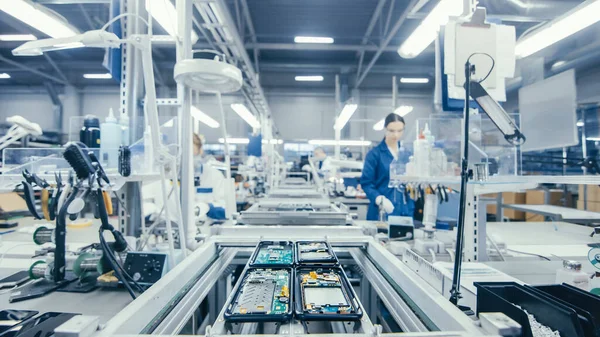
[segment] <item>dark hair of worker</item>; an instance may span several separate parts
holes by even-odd
[[[386,116],[384,124],[384,127],[387,127],[390,123],[397,122],[401,122],[404,124],[406,124],[404,118],[394,113],[391,113]]]

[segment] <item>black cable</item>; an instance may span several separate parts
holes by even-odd
[[[138,292],[144,292],[144,290],[123,268],[118,262],[110,247],[104,238],[101,233],[101,240],[103,240],[105,245],[107,249],[107,256],[115,263],[116,267],[114,265],[113,267],[114,269],[118,268],[121,273],[122,273],[123,277],[122,282],[128,284],[133,283],[136,287]]]
[[[125,287],[129,293],[131,297],[135,300],[137,298],[134,291],[124,277],[120,272],[118,268],[115,264],[116,264],[112,259],[109,253],[110,249],[107,245],[103,236],[102,231],[100,231],[99,235],[102,248],[107,257],[107,259],[114,271],[118,279],[122,281]]]
[[[492,64],[489,71],[484,78],[479,81],[480,84],[488,78],[493,70],[495,66],[495,62],[494,58],[490,55],[486,53],[482,53],[478,52],[479,53],[475,53],[471,54],[467,60],[467,62],[471,63],[470,62],[471,57],[475,55],[484,55],[488,57],[489,57],[492,62]]]
[[[533,256],[539,257],[544,259],[548,261],[551,261],[551,259],[545,256],[532,253],[524,252],[511,249],[506,249],[509,251],[510,251],[521,254]]]

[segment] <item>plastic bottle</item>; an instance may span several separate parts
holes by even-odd
[[[586,273],[581,271],[582,265],[579,261],[575,261],[563,260],[563,268],[556,270],[556,283],[559,284],[566,283],[573,286],[577,287],[585,291],[589,291],[589,275]]]
[[[119,119],[119,123],[121,126],[122,132],[121,141],[121,145],[125,145],[126,146],[130,144],[130,133],[129,118],[127,114],[123,113],[122,112]]]
[[[425,139],[425,135],[422,131],[418,136],[418,138],[414,144],[415,171],[418,176],[426,177],[430,176],[430,147],[427,139]],[[427,130],[428,128],[427,124],[426,126]]]
[[[101,141],[100,144],[100,161],[105,168],[116,168],[118,164],[118,150],[121,144],[122,130],[121,126],[117,122],[112,108],[110,108],[109,113],[104,122],[100,126]]]
[[[87,115],[84,120],[84,124],[80,132],[80,141],[85,144],[89,148],[100,148],[100,124],[99,120],[96,116],[92,115]]]

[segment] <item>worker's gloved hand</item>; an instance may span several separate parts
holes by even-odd
[[[394,207],[392,203],[389,199],[384,196],[381,195],[376,198],[376,203],[379,207],[379,208],[384,210],[387,214],[391,214],[394,210]]]

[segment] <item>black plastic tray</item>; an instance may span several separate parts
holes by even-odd
[[[356,321],[361,319],[363,314],[362,309],[359,304],[357,297],[343,269],[337,266],[327,267],[316,266],[312,267],[296,267],[296,307],[295,314],[298,319],[306,321]],[[334,272],[339,275],[342,287],[342,290],[352,308],[352,312],[343,314],[338,313],[334,314],[330,313],[317,313],[319,314],[305,312],[303,308],[304,300],[304,294],[302,290],[302,275],[311,271],[315,271],[321,273]]]
[[[245,272],[236,285],[234,292],[235,293],[224,314],[224,320],[232,322],[287,322],[292,318],[293,314],[294,292],[294,282],[295,276],[293,268],[259,268],[249,267]],[[237,314],[232,312],[236,302],[242,294],[243,285],[246,283],[248,275],[252,272],[258,270],[286,270],[289,272],[288,285],[289,292],[288,311],[284,314],[257,314],[253,313],[249,314]]]
[[[296,265],[308,265],[313,266],[317,265],[322,266],[328,265],[326,266],[338,265],[339,262],[335,253],[329,243],[325,241],[297,241],[295,244],[295,249]],[[321,243],[325,244],[327,250],[330,255],[330,258],[320,259],[302,259],[300,249],[300,244],[309,244],[312,243]]]
[[[516,306],[517,305],[526,310],[535,317],[538,322],[560,332],[561,336],[584,337],[584,335],[579,316],[576,311],[557,302],[540,295],[514,282],[485,282],[480,283],[474,283],[477,288],[477,314],[484,312],[502,312],[514,320],[522,326],[522,335],[525,337],[532,337],[531,329],[527,315],[524,311]]]
[[[575,310],[582,316],[586,317],[590,321],[588,329],[584,326],[585,334],[587,336],[593,336],[600,337],[600,296],[595,295],[570,285],[563,284],[561,285],[550,285],[534,286],[533,288],[557,299],[562,301]]]
[[[293,267],[295,259],[294,249],[294,245],[292,241],[262,241],[258,243],[258,244],[250,260],[249,265],[251,267],[273,268],[280,267]],[[256,260],[261,250],[266,248],[268,246],[272,246],[274,245],[287,246],[290,250],[292,255],[290,263],[257,263]]]

